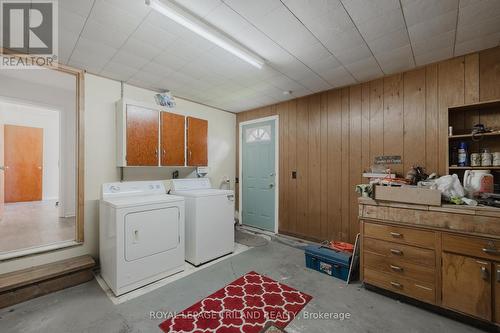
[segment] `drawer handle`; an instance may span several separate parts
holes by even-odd
[[[399,255],[399,256],[403,255],[403,252],[400,250],[394,249],[390,249],[390,251],[392,254]]]
[[[487,254],[496,255],[500,255],[500,251],[496,250],[498,249],[486,248],[482,248],[482,251]]]
[[[392,265],[390,265],[390,267],[393,271],[402,272],[403,270],[403,268],[398,266]]]
[[[391,281],[390,283],[393,287],[401,289],[402,287],[403,286],[399,283]]]
[[[402,236],[402,234],[395,232],[390,232],[390,235],[395,238],[401,238]]]
[[[489,279],[489,275],[488,271],[486,267],[482,266],[481,269],[481,276],[483,280],[487,280]]]

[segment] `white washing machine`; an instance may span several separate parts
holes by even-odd
[[[101,192],[99,234],[101,275],[116,296],[123,294],[183,270],[185,261],[184,234],[184,198],[179,196],[167,195],[162,181],[104,183]]]
[[[209,178],[194,178],[192,179],[176,179],[172,180],[172,194],[184,197],[186,206],[186,239],[185,243],[186,251],[186,261],[196,266],[233,252],[234,250],[234,192],[231,190],[212,189]]]

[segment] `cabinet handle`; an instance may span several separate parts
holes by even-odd
[[[166,155],[166,150],[164,148],[162,151],[163,155]]]
[[[403,268],[398,266],[392,265],[390,265],[390,267],[393,271],[402,272],[403,270]]]
[[[390,232],[390,235],[395,238],[401,238],[402,236],[402,234],[395,232]]]
[[[496,250],[498,249],[490,248],[482,248],[482,251],[487,254],[496,255],[500,255],[500,251]]]
[[[486,267],[482,266],[481,269],[481,276],[483,280],[488,280],[489,276],[488,271]]]
[[[500,282],[500,269],[497,269],[496,272],[496,281],[499,282]]]
[[[403,253],[401,250],[394,249],[390,249],[390,252],[393,254],[401,256]]]
[[[402,285],[399,283],[391,281],[390,283],[393,287],[401,289],[399,288],[402,288]]]
[[[155,156],[158,156],[158,149],[155,149]]]

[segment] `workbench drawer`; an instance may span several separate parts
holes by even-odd
[[[435,232],[431,231],[419,230],[413,229],[390,225],[371,223],[364,220],[364,236],[387,241],[403,244],[419,246],[424,248],[435,249]]]
[[[435,269],[406,262],[398,258],[390,258],[365,251],[364,254],[364,266],[370,269],[400,277],[408,278],[417,281],[421,281],[430,284],[435,284]]]
[[[443,233],[442,238],[442,243],[443,251],[472,256],[473,257],[483,258],[498,261],[500,260],[500,241],[491,239],[474,237],[462,236]]]
[[[413,280],[391,274],[384,273],[367,268],[364,268],[364,282],[378,287],[410,297],[429,303],[435,304],[436,294],[434,284],[414,281]]]
[[[435,254],[434,250],[424,249],[412,246],[374,239],[365,237],[363,240],[363,247],[365,252],[370,252],[388,257],[389,258],[396,258],[401,260],[419,265],[430,267],[435,267]]]

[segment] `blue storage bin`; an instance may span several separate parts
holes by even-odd
[[[352,254],[350,253],[339,251],[326,247],[318,245],[310,245],[305,248],[305,258],[307,267],[315,270],[346,281],[348,277]]]

